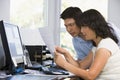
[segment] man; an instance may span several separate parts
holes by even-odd
[[[82,36],[78,36],[79,34],[79,32],[80,28],[79,30],[76,24],[76,23],[78,16],[82,14],[82,11],[77,7],[68,7],[68,8],[64,10],[60,16],[64,21],[64,26],[65,24],[66,29],[68,32],[68,33],[74,38],[72,39],[75,50],[77,54],[77,59],[80,60],[84,59],[87,55],[93,46],[91,42],[92,41],[86,41],[82,39]],[[112,24],[109,25],[113,27],[111,28],[113,28],[115,32],[114,32],[117,37],[119,41],[118,45],[120,45],[120,39],[119,34],[120,36],[120,31],[117,27]]]
[[[82,14],[82,11],[77,7],[68,7],[66,10],[65,9],[61,15],[61,17],[64,21],[64,24],[66,28],[66,29],[71,36],[73,37],[72,42],[73,40],[73,44],[77,54],[77,58],[80,60],[82,60],[86,55],[87,57],[87,55],[91,49],[92,47],[92,45],[90,41],[86,41],[82,39],[82,38],[78,36],[79,32],[80,32],[76,24],[77,17],[81,14]]]

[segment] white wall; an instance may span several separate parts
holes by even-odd
[[[109,0],[108,7],[108,21],[112,22],[114,24],[119,28],[120,28],[120,0]]]
[[[60,6],[61,8],[60,4],[61,6],[60,0],[48,0],[48,4],[49,2],[48,7],[48,26],[47,26],[44,28],[40,29],[40,32],[43,38],[45,39],[49,39],[49,41],[45,40],[45,44],[50,45],[54,45],[49,48],[53,51],[53,47],[56,45],[59,45],[60,41],[60,35],[59,37],[60,33],[60,26],[59,28],[60,24],[60,20],[58,16],[60,15]],[[8,22],[9,22],[10,18],[10,0],[0,0],[0,5],[3,7],[0,7],[0,12],[1,10],[0,15],[0,20],[4,20]]]
[[[10,0],[0,0],[0,20],[3,20],[9,22],[10,18]]]
[[[53,45],[59,45],[60,37],[59,38],[60,33],[59,35],[60,30],[59,25],[60,25],[60,21],[59,17],[60,13],[60,7],[61,3],[60,1],[62,0],[48,0],[48,4],[49,2],[48,7],[49,5],[48,10],[49,10],[48,13],[49,16],[48,21],[48,25],[50,25],[43,29],[40,29],[41,32],[43,37],[48,37],[48,39],[52,39],[50,40],[54,42]],[[120,0],[108,0],[109,4],[108,2],[108,20],[112,22],[120,28],[120,18],[119,16],[120,12],[120,8],[119,10],[120,6]],[[0,0],[0,7],[1,5],[0,10],[0,20],[4,20],[9,22],[10,18],[10,0]],[[48,44],[52,42],[47,42]],[[50,35],[47,35],[48,34]]]

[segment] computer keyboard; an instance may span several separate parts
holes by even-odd
[[[45,66],[47,67],[42,67],[42,71],[46,74],[55,75],[69,75],[68,71],[65,70],[60,68],[54,67],[49,67]]]
[[[41,70],[42,65],[39,63],[35,62],[31,62],[31,66],[26,66],[26,69],[30,69],[37,70]]]
[[[40,71],[36,70],[29,69],[25,69],[24,72],[24,73],[31,74],[40,74]]]

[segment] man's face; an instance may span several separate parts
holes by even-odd
[[[66,29],[71,36],[74,37],[78,36],[80,33],[80,28],[78,28],[76,24],[74,19],[73,18],[69,18],[64,20],[64,24],[66,28]]]

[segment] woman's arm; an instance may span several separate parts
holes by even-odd
[[[110,52],[106,49],[101,48],[101,50],[100,48],[97,52],[96,50],[96,56],[95,54],[94,60],[92,64],[89,69],[90,70],[87,70],[77,67],[72,64],[71,64],[64,60],[64,58],[60,57],[59,58],[58,60],[57,58],[57,64],[67,70],[73,73],[78,76],[79,76],[84,79],[87,80],[95,80],[96,78],[100,73],[103,69],[105,65],[107,62],[107,61],[110,56]],[[82,64],[84,63],[83,61]],[[89,58],[88,60],[90,60]],[[85,59],[84,61],[86,61]],[[87,57],[86,58],[87,60]]]
[[[91,63],[93,59],[90,57],[93,57],[92,52],[92,51],[87,55],[89,56],[85,56],[87,57],[81,61],[82,60],[76,60],[72,57],[68,51],[60,47],[56,47],[56,51],[59,53],[63,54],[65,58],[69,63],[81,68],[86,69],[90,66],[90,62]]]
[[[72,57],[68,51],[62,48],[57,46],[55,49],[57,53],[59,53],[63,55],[64,55],[65,59],[71,64],[75,65],[75,66],[79,67],[79,65],[78,61],[77,61]]]

